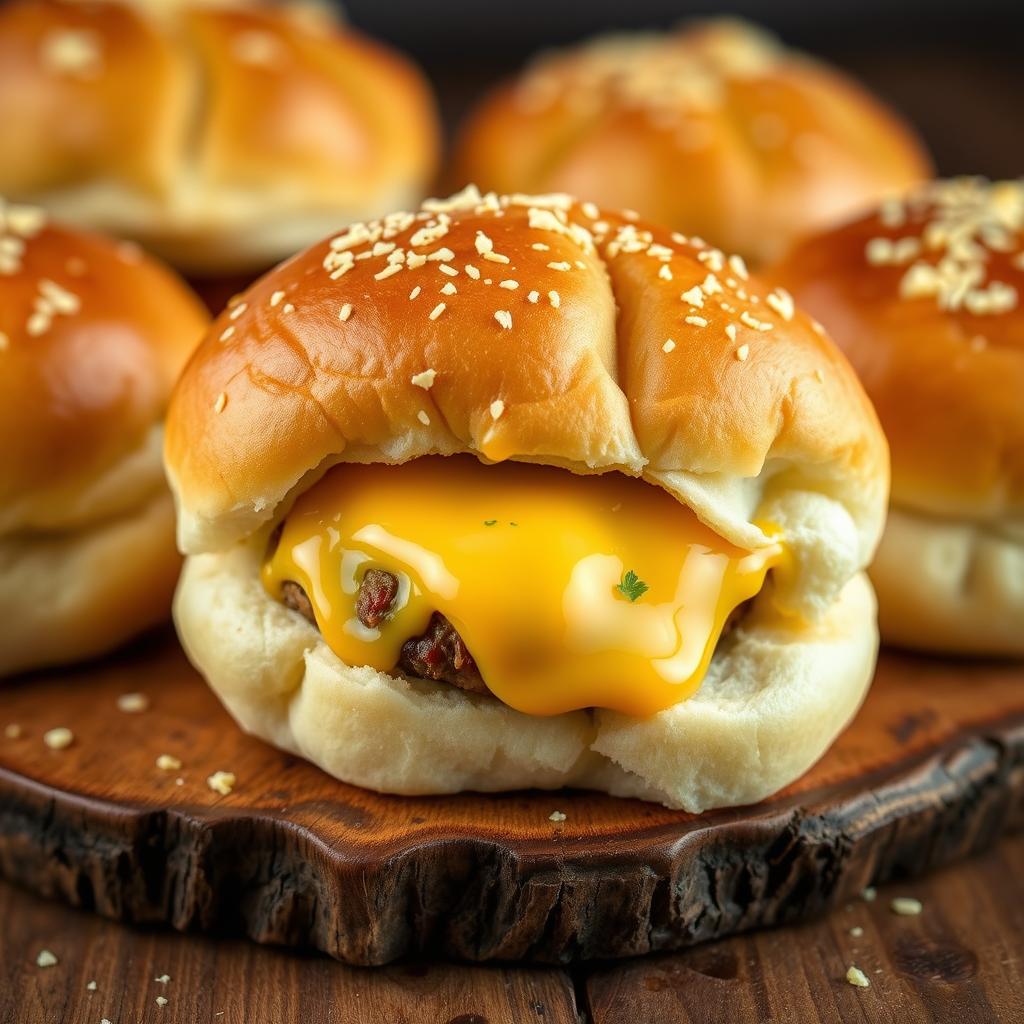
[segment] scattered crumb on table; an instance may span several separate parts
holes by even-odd
[[[890,904],[890,908],[893,913],[903,916],[915,916],[921,913],[923,908],[922,903],[915,898],[909,897],[895,897]]]
[[[852,986],[864,988],[870,987],[870,981],[861,969],[855,966],[851,965],[846,972],[846,980]]]

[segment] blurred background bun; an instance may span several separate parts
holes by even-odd
[[[417,202],[435,170],[439,133],[433,99],[423,77],[405,58],[336,23],[325,11],[306,4],[143,2],[17,0],[0,7],[0,193],[42,205],[67,222],[136,239],[183,270],[206,274],[262,269],[313,241],[333,226]]]
[[[462,127],[448,181],[454,186],[469,181],[501,191],[568,191],[614,208],[629,208],[670,227],[703,237],[758,264],[777,256],[787,243],[810,230],[830,224],[930,176],[930,159],[910,128],[869,93],[836,70],[782,47],[772,36],[737,20],[698,22],[671,32],[610,35],[540,57],[520,77],[491,93]]]
[[[134,246],[48,223],[41,209],[0,202],[0,623],[0,674],[83,658],[110,648],[167,615],[179,561],[175,553],[173,508],[161,467],[162,422],[173,382],[209,321],[198,299],[173,275]]]
[[[849,357],[875,405],[890,442],[892,454],[892,512],[872,573],[878,591],[883,636],[895,644],[957,652],[1024,655],[1024,304],[1024,184],[967,178],[929,184],[903,199],[891,199],[873,213],[799,245],[769,274],[824,324]]]

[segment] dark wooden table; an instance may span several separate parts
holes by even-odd
[[[241,940],[129,928],[35,898],[0,881],[0,1024],[127,1024],[135,1022],[237,1024],[377,1024],[427,1021],[442,1024],[641,1024],[869,1022],[873,1024],[1024,1024],[1024,837],[1015,837],[981,857],[936,873],[925,880],[882,887],[874,902],[855,901],[817,922],[726,939],[677,954],[565,969],[408,964],[376,969],[350,968],[323,957],[263,947]],[[917,123],[932,148],[941,172],[1016,176],[1024,166],[1024,134],[1020,130],[1021,62],[1008,34],[990,31],[992,48],[975,52],[956,45],[907,53],[876,38],[868,51],[837,41],[819,48],[860,77]],[[466,69],[438,82],[450,124],[496,70],[489,64],[478,73]],[[924,904],[920,916],[897,916],[888,905],[896,895],[917,897]],[[854,988],[844,978],[853,963],[870,979],[870,988]],[[40,969],[35,960],[43,948],[55,953],[58,964]],[[439,66],[451,69],[447,48]]]
[[[132,1024],[136,1022],[236,1024],[401,1024],[421,1021],[442,1024],[717,1024],[865,1022],[872,1024],[1017,1024],[1024,1021],[1024,836],[1006,839],[991,852],[918,882],[883,886],[872,903],[859,899],[821,920],[794,927],[743,935],[676,954],[572,969],[406,964],[374,969],[351,968],[323,957],[259,946],[245,941],[125,927],[44,901],[0,882],[0,1020],[5,1024]],[[895,896],[915,896],[923,905],[918,916],[897,916],[889,906]],[[869,988],[852,987],[844,978],[850,964],[861,968],[871,983]],[[58,964],[40,969],[35,960],[43,948],[57,956]]]

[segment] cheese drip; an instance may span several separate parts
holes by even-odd
[[[549,715],[595,706],[646,717],[687,698],[697,690],[729,613],[761,589],[768,569],[782,558],[780,544],[753,553],[731,546],[664,490],[616,472],[582,477],[557,468],[510,463],[487,466],[468,456],[420,458],[400,466],[340,464],[297,500],[262,571],[264,587],[278,600],[283,582],[292,580],[305,589],[324,639],[343,662],[394,672],[404,640],[425,633],[433,611],[443,613],[462,636],[491,692],[507,705],[531,715]],[[400,586],[389,616],[377,629],[364,626],[356,614],[356,597],[363,575],[373,567],[396,575]],[[633,601],[619,586],[630,570],[649,588]]]

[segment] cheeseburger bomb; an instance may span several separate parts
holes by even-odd
[[[874,598],[864,572],[883,526],[888,488],[887,449],[874,414],[846,360],[785,292],[756,282],[740,259],[682,235],[563,196],[483,195],[470,187],[456,196],[341,230],[259,280],[216,322],[178,383],[169,414],[165,453],[187,562],[176,599],[176,623],[188,654],[242,727],[354,784],[396,794],[577,786],[642,797],[691,810],[756,801],[796,778],[816,760],[857,709],[871,677],[877,645]]]

